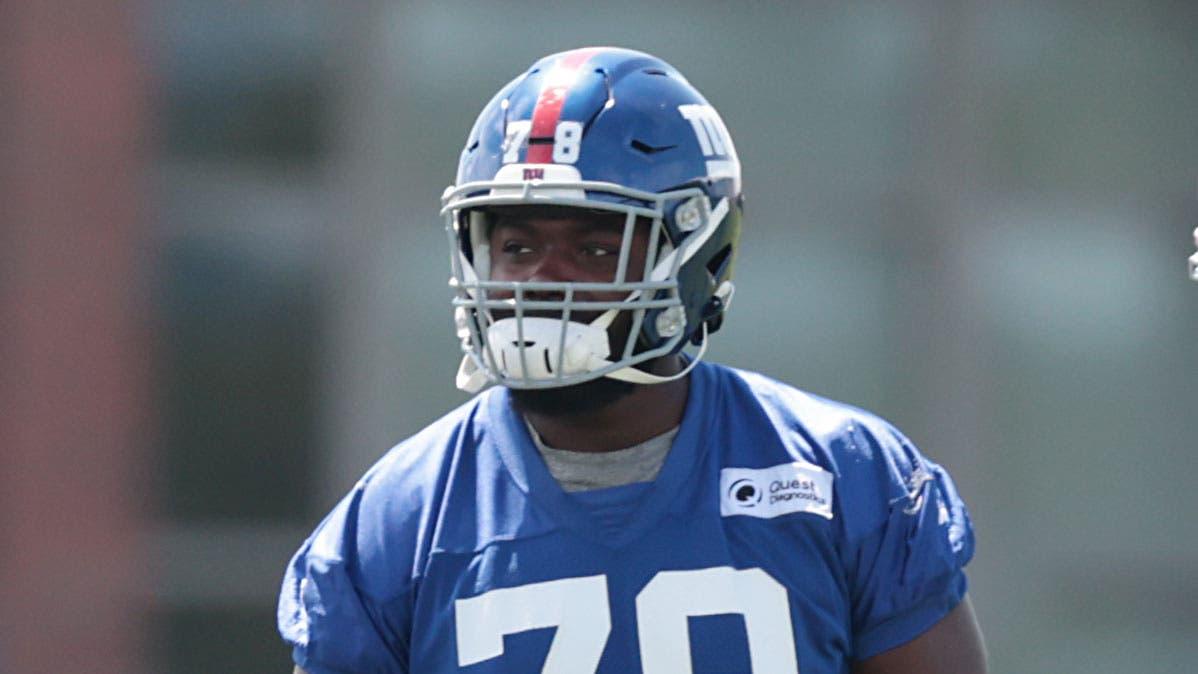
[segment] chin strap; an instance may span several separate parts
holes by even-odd
[[[618,313],[618,309],[609,309],[588,324],[568,321],[563,329],[561,320],[541,317],[507,318],[494,322],[487,330],[482,358],[499,361],[491,364],[493,370],[520,379],[550,379],[562,375],[586,373],[611,364],[607,359],[610,354],[607,330]],[[464,356],[455,380],[458,389],[475,394],[486,385],[489,378],[485,369],[480,367],[474,357],[469,353]],[[561,363],[561,373],[553,369]]]
[[[455,378],[455,384],[458,389],[468,393],[474,394],[482,390],[485,386],[488,379],[484,370],[478,367],[472,356],[468,354],[463,357]]]
[[[619,369],[604,375],[609,378],[639,384],[659,384],[679,379],[687,375],[702,360],[708,345],[708,335],[706,323],[703,323],[701,328],[702,332],[702,339],[698,352],[682,370],[672,375],[662,376],[648,373],[631,366]],[[610,364],[605,360],[602,364]]]
[[[497,321],[488,328],[483,358],[499,358],[499,363],[491,365],[493,370],[518,379],[546,380],[563,375],[574,375],[597,371],[612,365],[607,330],[620,310],[610,308],[588,324],[567,322],[564,334],[561,320],[542,317],[508,318]],[[675,380],[687,375],[704,356],[708,346],[709,332],[706,320],[701,323],[701,339],[698,352],[680,372],[664,376],[652,374],[630,366],[617,369],[602,376],[636,384],[657,384]],[[480,367],[472,354],[465,354],[455,380],[458,389],[475,394],[487,385],[489,378],[485,368]],[[731,302],[735,286],[729,281],[724,281],[714,292],[726,311]],[[554,372],[559,362],[562,372]]]
[[[687,375],[703,358],[708,346],[708,327],[703,323],[701,327],[702,337],[698,352],[682,370],[674,374],[665,376],[648,373],[631,366],[618,369],[602,376],[636,384],[658,384],[679,379]],[[603,335],[602,356],[597,348],[589,353],[585,366],[570,374],[593,371],[614,364],[607,359],[606,336],[606,323],[610,323],[611,318],[607,318],[603,326],[595,325],[605,318],[607,312],[590,325],[572,324],[581,327],[576,333],[592,336]],[[468,354],[463,357],[454,382],[459,389],[469,393],[476,393],[486,386],[488,377],[485,369],[479,367],[474,359]],[[534,321],[546,321],[555,333],[560,329],[560,321],[553,319],[541,319],[525,318],[526,337],[538,331]],[[500,324],[514,319],[505,319],[498,322],[488,331],[489,339],[499,337],[492,342],[493,345],[509,335],[490,334],[494,332],[510,332],[510,326]],[[524,359],[539,366],[543,361],[539,351],[525,354]],[[579,336],[566,345],[569,351],[570,343],[591,346],[597,346],[596,342]],[[551,372],[540,372],[540,367],[529,367],[536,374],[553,376]],[[494,331],[498,325],[502,330]],[[567,339],[572,338],[568,331]],[[513,364],[512,369],[519,367]]]

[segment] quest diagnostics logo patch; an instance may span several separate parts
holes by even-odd
[[[791,513],[804,512],[815,514],[828,519],[832,519],[833,477],[829,471],[810,463],[794,462],[761,469],[725,468],[720,471],[721,516],[743,515],[761,518],[771,518]]]
[[[754,507],[762,501],[762,492],[753,480],[746,478],[741,478],[732,483],[728,490],[728,496],[734,502],[736,506],[743,508],[748,507]]]

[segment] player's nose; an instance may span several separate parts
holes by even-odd
[[[576,280],[572,277],[576,271],[574,261],[568,253],[568,244],[556,243],[546,246],[544,252],[540,255],[534,268],[532,274],[536,279],[553,282],[562,282]]]
[[[527,279],[531,283],[564,283],[578,280],[576,270],[568,257],[558,250],[550,248],[538,260]],[[564,292],[559,290],[529,288],[526,292],[526,296],[530,299],[535,299],[557,301],[564,299]]]

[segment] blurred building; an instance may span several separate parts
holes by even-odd
[[[149,236],[141,180],[148,166],[146,69],[139,58],[134,17],[117,3],[0,3],[0,269],[0,670],[8,674],[73,671],[138,672],[146,666],[143,608],[155,582],[147,567],[144,534],[150,515],[150,443],[153,339],[144,277]]]

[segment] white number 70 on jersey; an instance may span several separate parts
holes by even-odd
[[[786,588],[760,569],[737,570],[724,566],[697,570],[659,572],[636,596],[637,630],[643,674],[688,674],[692,672],[687,617],[739,613],[744,619],[753,674],[799,674]],[[455,601],[458,664],[463,667],[503,655],[503,635],[548,627],[557,627],[541,672],[545,674],[596,672],[612,626],[605,575],[595,575],[542,582],[490,591],[478,596]]]

